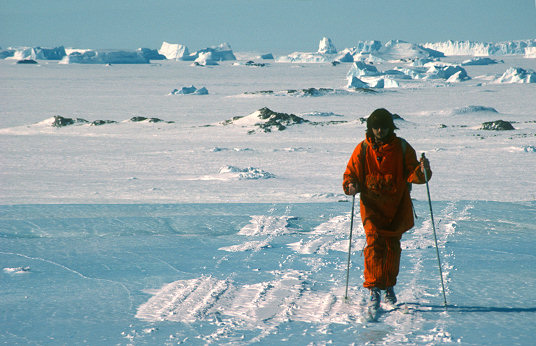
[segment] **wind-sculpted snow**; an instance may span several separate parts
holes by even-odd
[[[230,252],[249,251],[258,251],[264,248],[272,247],[270,243],[273,238],[279,236],[286,234],[292,234],[297,231],[288,223],[296,218],[287,216],[280,217],[258,215],[260,216],[251,216],[250,223],[242,228],[237,234],[248,237],[248,239],[262,239],[260,240],[249,240],[243,243],[230,246],[223,247],[218,250],[221,250]]]
[[[470,105],[468,106],[462,107],[454,109],[451,113],[452,115],[456,115],[472,113],[481,113],[479,112],[488,113],[498,113],[498,112],[495,108],[487,106],[475,105]]]
[[[220,181],[243,180],[249,180],[268,179],[275,178],[275,175],[271,173],[255,167],[249,167],[243,168],[227,165],[220,168],[217,174],[208,175],[204,175],[197,178],[192,178],[188,180],[216,180]]]
[[[310,286],[308,273],[303,271],[292,270],[273,272],[274,280],[237,287],[227,281],[207,277],[170,283],[154,293],[153,297],[139,307],[135,317],[152,322],[168,321],[189,323],[214,319],[219,320],[223,324],[240,326],[241,329],[258,329],[267,334],[274,333],[280,325],[291,321],[296,322],[330,324],[334,323],[343,324],[361,320],[362,308],[357,305],[350,307],[339,297],[341,293],[335,290],[323,292],[314,292]]]
[[[291,249],[301,254],[326,254],[330,251],[348,251],[348,241],[347,239],[350,226],[350,216],[342,215],[333,218],[322,224],[316,227],[313,231],[309,233],[308,238],[302,238],[299,242],[288,244]],[[354,231],[356,236],[353,240],[352,246],[354,249],[362,249],[365,243],[364,238],[364,231],[359,218],[354,219]]]
[[[433,202],[438,244],[449,307],[444,310],[428,201],[414,200],[417,217],[414,229],[403,235],[401,269],[396,289],[401,306],[383,311],[377,323],[367,323],[364,318],[367,294],[362,285],[363,260],[360,253],[365,240],[356,209],[349,281],[349,300],[344,300],[350,214],[350,203],[289,204],[93,205],[25,205],[0,207],[0,236],[7,247],[0,252],[3,269],[0,274],[3,285],[10,294],[0,301],[0,308],[10,312],[10,318],[3,323],[2,339],[13,345],[24,338],[27,344],[53,338],[56,342],[84,340],[92,344],[108,343],[159,344],[173,343],[254,344],[311,344],[437,344],[453,343],[484,344],[481,336],[494,332],[498,343],[507,343],[515,338],[522,344],[530,343],[533,308],[525,302],[534,300],[532,266],[521,264],[533,262],[535,203],[460,202]],[[515,291],[504,287],[504,279],[524,282]],[[23,323],[41,323],[45,328],[21,329]],[[46,238],[27,238],[34,230],[47,234]],[[66,335],[62,329],[67,319],[73,332]],[[33,310],[18,308],[18,304],[32,304]]]
[[[252,216],[250,224],[243,227],[238,233],[239,235],[250,236],[270,236],[294,233],[290,227],[289,221],[295,219],[294,217],[285,216],[279,217],[259,215],[260,216]]]
[[[153,298],[139,307],[136,317],[142,319],[153,321],[193,322],[206,319],[208,315],[212,314],[216,312],[215,307],[218,301],[222,299],[225,294],[234,291],[232,285],[228,282],[224,280],[220,280],[210,277],[202,277],[198,279],[179,281],[168,284],[158,291]]]

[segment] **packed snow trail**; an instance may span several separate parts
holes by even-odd
[[[362,286],[363,259],[360,255],[364,242],[363,229],[356,213],[348,300],[344,299],[350,214],[350,203],[302,204],[113,205],[37,205],[0,207],[0,235],[2,239],[0,287],[7,294],[0,307],[6,314],[0,332],[0,338],[8,343],[35,343],[52,338],[59,343],[68,342],[61,326],[67,325],[76,339],[96,343],[276,344],[285,342],[295,344],[322,343],[355,344],[438,344],[453,343],[482,344],[483,336],[495,335],[497,343],[530,343],[536,308],[526,301],[536,301],[534,290],[536,279],[532,269],[536,210],[535,203],[441,202],[433,204],[449,308],[444,310],[433,238],[426,201],[415,201],[418,217],[415,228],[403,236],[401,270],[396,290],[400,305],[391,310],[384,303],[376,324],[365,319],[368,293]],[[515,291],[505,286],[505,279],[522,283]],[[39,307],[36,314],[29,314],[27,304]],[[518,327],[515,331],[507,326],[513,323]]]

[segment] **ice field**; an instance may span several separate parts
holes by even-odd
[[[0,60],[0,340],[4,344],[296,344],[402,344],[531,345],[536,323],[536,274],[533,263],[536,256],[536,84],[499,83],[495,82],[510,66],[536,70],[536,59],[505,55],[497,65],[465,66],[470,80],[448,84],[445,80],[401,79],[398,89],[348,90],[345,78],[351,64],[269,63],[263,67],[244,65],[250,55],[238,55],[238,63],[225,61],[216,66],[191,66],[191,62],[165,61],[142,65],[60,65],[49,60],[26,66]],[[363,319],[367,293],[362,287],[364,237],[357,210],[355,217],[349,302],[344,300],[351,199],[342,193],[342,174],[355,145],[364,138],[365,125],[361,119],[380,106],[400,115],[397,134],[430,159],[433,175],[430,186],[449,309],[444,309],[425,186],[414,186],[412,194],[418,216],[415,227],[403,236],[401,271],[396,289],[401,306],[396,310],[383,312],[376,324]],[[248,116],[265,107],[275,112],[294,114],[308,121],[289,125],[284,131],[262,132]],[[482,130],[482,123],[498,120],[510,121],[515,130],[505,131]],[[173,90],[192,85],[208,89],[208,95],[169,95]],[[51,126],[57,116],[88,120],[63,127]],[[383,71],[407,64],[401,61],[374,64]],[[324,94],[309,95],[300,91],[311,88],[333,90]],[[469,57],[442,57],[445,62],[459,63]],[[163,122],[133,121],[133,117],[159,118]],[[99,120],[114,121],[100,126],[89,123]]]

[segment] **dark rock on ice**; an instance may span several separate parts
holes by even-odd
[[[17,64],[38,64],[38,62],[32,59],[24,59],[23,60],[19,60],[18,59]]]
[[[498,113],[498,112],[495,108],[491,107],[474,105],[470,105],[468,106],[454,109],[453,114],[461,114],[472,113],[483,112]]]
[[[260,114],[259,115],[259,119],[267,120],[263,123],[259,123],[257,126],[265,132],[271,132],[272,129],[276,129],[280,131],[285,130],[287,126],[292,126],[290,125],[305,123],[309,122],[309,121],[293,114],[281,113],[275,112],[266,107],[259,109]]]
[[[117,122],[118,121],[108,120],[96,120],[92,122],[91,121],[90,125],[95,126],[99,126],[109,124],[116,124]]]
[[[516,130],[510,122],[501,120],[496,120],[498,121],[487,122],[483,123],[480,129],[483,130],[493,130],[497,131],[512,130]]]
[[[313,88],[310,88],[306,89],[302,89],[304,96],[320,96],[324,95],[328,93],[334,92],[334,89],[328,88],[318,88],[320,89]]]
[[[169,123],[175,123],[172,121],[165,121],[161,119],[157,118],[149,118],[141,116],[135,116],[130,119],[131,122],[141,122],[158,123],[162,122]]]
[[[249,115],[245,116],[237,116],[222,123],[224,125],[236,124],[237,125],[254,126],[265,132],[272,132],[272,130],[283,131],[289,126],[297,124],[307,123],[311,122],[293,114],[281,113],[275,112],[266,107],[264,107]],[[255,130],[251,130],[247,133],[252,134],[256,132]]]
[[[51,126],[56,127],[63,127],[76,124],[79,124],[84,123],[82,124],[88,123],[88,121],[84,119],[78,118],[67,118],[60,116],[54,116],[53,119]]]
[[[254,63],[256,62],[249,60],[251,61],[248,61],[244,64],[247,66],[264,67],[267,65],[264,63]]]

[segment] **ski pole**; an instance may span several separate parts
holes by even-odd
[[[428,176],[427,171],[428,170],[424,169],[424,173],[427,191],[428,198],[432,224],[435,244],[438,262],[439,271],[440,275],[441,282],[445,309],[447,308],[447,302],[443,278],[442,269],[438,247],[434,220],[431,200],[428,182]],[[422,156],[423,160],[425,158],[425,154],[423,153],[422,152]]]
[[[355,195],[353,195],[352,200],[351,225],[350,223],[350,227],[349,243],[348,254],[347,269],[346,278],[346,282],[345,299],[348,299],[348,294],[349,274],[350,265],[351,251],[352,238],[353,228],[354,213],[355,201]]]

